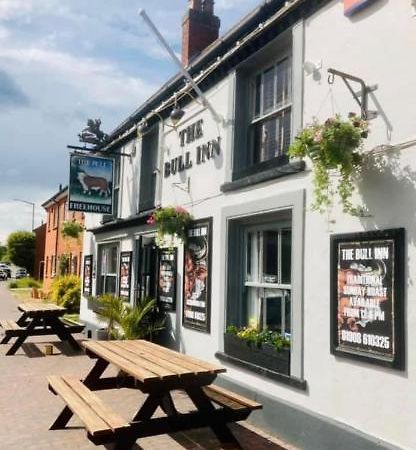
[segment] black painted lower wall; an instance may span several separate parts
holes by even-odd
[[[372,437],[344,424],[304,409],[279,399],[263,395],[245,385],[239,384],[224,376],[217,377],[216,384],[257,401],[263,405],[263,410],[255,411],[250,415],[249,422],[268,433],[277,437],[302,450],[403,450],[403,449]]]

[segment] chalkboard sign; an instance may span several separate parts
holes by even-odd
[[[337,355],[354,357],[370,362],[400,369],[404,369],[404,319],[403,315],[404,291],[404,229],[396,229],[332,236],[331,241],[331,352]]]
[[[211,246],[212,218],[192,222],[187,231],[187,237],[184,248],[184,275],[183,298],[183,326],[210,333],[210,294],[211,288],[210,284],[211,280]]]
[[[176,309],[177,260],[177,248],[170,249],[166,248],[161,248],[159,251],[158,282],[157,289],[157,300],[160,308],[165,311],[175,311]]]

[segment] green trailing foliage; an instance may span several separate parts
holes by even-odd
[[[175,235],[184,241],[186,238],[186,230],[189,224],[193,219],[192,215],[184,208],[180,206],[172,207],[174,206],[160,207],[151,215],[147,221],[147,223],[152,225],[157,224],[158,240],[163,241],[165,235]]]
[[[62,275],[66,275],[69,273],[70,263],[70,259],[71,259],[69,254],[62,254],[59,258],[59,266],[58,264],[59,274]]]
[[[55,278],[51,286],[51,298],[59,305],[67,308],[68,312],[73,313],[79,313],[80,306],[81,290],[81,285],[80,278],[74,275],[66,275],[64,276],[60,276]]]
[[[107,294],[97,297],[100,306],[97,312],[98,316],[107,323],[108,339],[147,339],[152,340],[153,336],[164,328],[165,319],[165,315],[158,310],[155,299],[147,298],[139,302],[134,306],[129,305],[119,297]]]
[[[315,121],[312,125],[305,127],[296,137],[288,152],[289,156],[303,158],[307,156],[312,160],[314,171],[314,192],[315,200],[312,208],[321,212],[332,205],[335,191],[338,195],[344,212],[356,215],[359,208],[354,207],[351,201],[351,197],[355,189],[354,176],[360,171],[363,164],[363,155],[362,151],[363,141],[368,135],[368,122],[361,119],[354,114],[350,114],[348,120],[342,120],[339,115],[328,119],[325,123],[321,124]],[[337,186],[332,186],[331,173],[336,171],[339,175]]]
[[[61,233],[64,237],[78,239],[80,235],[83,231],[83,226],[77,222],[73,221],[67,221],[63,223]]]
[[[236,336],[247,343],[247,345],[254,345],[260,347],[264,344],[268,344],[274,347],[278,351],[279,351],[285,348],[290,348],[290,340],[287,339],[278,332],[269,330],[268,329],[260,330],[254,327],[243,327],[239,328],[233,325],[229,325],[226,330],[226,333],[231,334]]]

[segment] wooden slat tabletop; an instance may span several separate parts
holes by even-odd
[[[135,378],[143,383],[162,380],[169,380],[182,378],[195,377],[208,374],[214,374],[225,372],[225,368],[177,352],[147,341],[139,340],[134,341],[88,341],[82,343],[87,350],[94,355],[107,361]]]
[[[23,312],[28,314],[33,313],[51,313],[62,314],[66,312],[66,308],[57,305],[52,303],[31,303],[29,302],[18,305],[18,309]]]

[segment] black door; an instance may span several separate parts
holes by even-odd
[[[137,270],[136,283],[136,302],[148,297],[156,298],[157,271],[158,263],[158,250],[153,237],[141,236],[136,242],[136,266]]]

